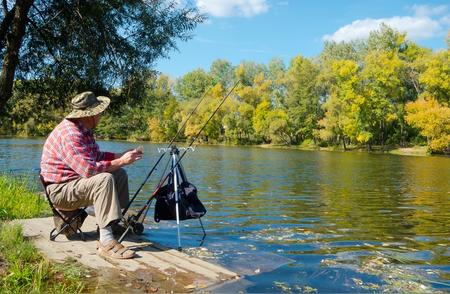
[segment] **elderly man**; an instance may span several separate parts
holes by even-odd
[[[72,99],[73,110],[51,133],[44,144],[41,162],[41,174],[45,182],[47,191],[51,200],[56,207],[68,210],[93,205],[100,235],[97,245],[99,254],[115,258],[130,258],[134,257],[134,252],[126,248],[115,240],[112,231],[112,226],[122,217],[121,209],[129,203],[128,180],[125,170],[121,168],[142,158],[142,151],[138,149],[130,150],[120,154],[100,151],[93,135],[93,130],[99,123],[102,113],[109,105],[111,99],[101,96],[97,97],[91,92],[83,92]]]

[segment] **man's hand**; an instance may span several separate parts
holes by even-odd
[[[144,150],[142,145],[138,146],[138,147],[133,149],[129,149],[121,153],[115,153],[114,156],[115,154],[115,159],[118,159],[125,155],[126,153],[132,151],[136,151],[142,154],[143,154],[143,150]]]
[[[105,171],[113,171],[118,169],[122,167],[123,166],[131,164],[138,160],[140,160],[143,156],[143,147],[141,146],[134,149],[128,150],[121,154],[115,154],[116,159],[112,160],[110,167]]]
[[[127,165],[132,163],[136,161],[141,159],[143,155],[143,153],[141,150],[133,149],[134,150],[126,151],[119,159],[122,165]]]

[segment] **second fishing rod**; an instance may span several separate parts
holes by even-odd
[[[169,143],[166,148],[170,148],[182,131],[185,127],[190,118],[193,114],[197,110],[199,106],[205,98],[211,89],[213,87],[209,87],[203,94],[199,101],[194,108],[189,114],[177,132],[169,142]],[[122,213],[124,215],[129,209],[131,205],[134,201],[150,177],[156,169],[158,165],[161,161],[165,154],[163,152],[161,155],[153,166],[150,170],[146,177],[133,196],[126,207],[125,208]]]
[[[129,216],[126,220],[124,217],[123,221],[127,228],[119,240],[120,243],[131,228],[134,233],[141,234],[144,229],[143,224],[142,224],[145,218],[145,214],[156,194],[171,173],[178,165],[189,149],[196,141],[205,128],[240,82],[238,79],[229,91],[222,99],[219,104],[202,127],[193,138],[189,145],[179,157],[177,162],[172,167],[165,177],[160,181],[157,187],[151,196],[137,214]],[[162,153],[147,175],[144,181],[137,190],[125,209],[122,214],[123,216],[127,212],[139,193],[154,171],[166,153]],[[186,119],[166,148],[170,149],[178,136],[185,127],[187,123],[204,99],[211,88],[209,88],[204,94],[193,110]]]

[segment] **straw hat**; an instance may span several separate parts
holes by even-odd
[[[110,102],[109,98],[104,96],[100,96],[96,97],[92,92],[88,91],[77,95],[73,98],[71,102],[73,110],[65,118],[80,118],[94,116],[104,111],[108,106]]]

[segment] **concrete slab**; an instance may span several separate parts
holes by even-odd
[[[69,259],[75,260],[98,273],[100,277],[95,288],[99,292],[123,291],[130,292],[129,287],[134,287],[138,292],[147,289],[157,290],[149,292],[191,292],[215,286],[226,281],[240,279],[239,275],[218,265],[207,262],[170,248],[165,247],[147,240],[141,236],[130,236],[122,243],[136,251],[137,255],[134,259],[126,260],[104,258],[96,254],[96,243],[97,237],[95,219],[89,216],[85,221],[82,229],[86,234],[86,241],[76,240],[69,241],[65,236],[58,236],[55,241],[49,241],[49,233],[54,226],[52,217],[20,220],[16,221],[23,225],[24,235],[32,240],[35,245],[46,258],[56,262],[65,262]],[[118,276],[127,277],[120,282],[114,277]],[[129,281],[140,281],[140,287],[132,283]],[[155,285],[155,280],[158,288],[148,286]]]

